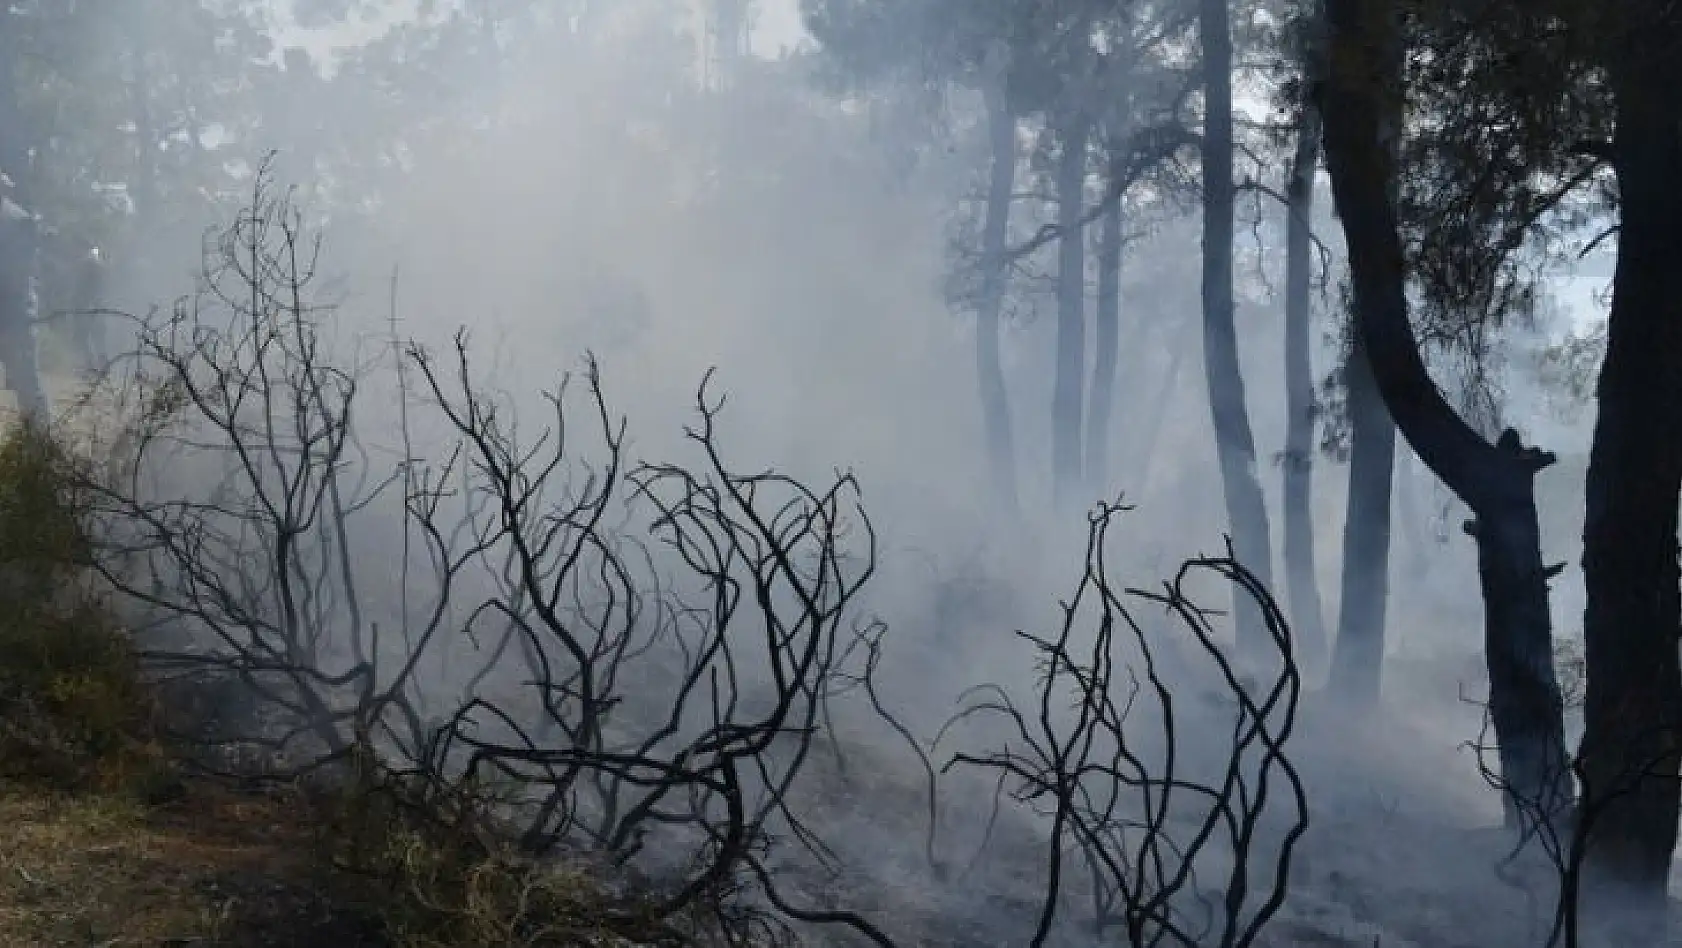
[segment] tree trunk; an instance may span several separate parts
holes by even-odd
[[[1606,354],[1598,386],[1599,411],[1587,474],[1583,561],[1587,599],[1584,621],[1588,681],[1584,713],[1585,818],[1592,819],[1587,863],[1594,888],[1616,882],[1641,908],[1662,913],[1678,821],[1678,742],[1682,719],[1682,673],[1678,666],[1678,634],[1682,619],[1678,563],[1678,496],[1682,486],[1682,296],[1676,282],[1682,271],[1682,242],[1678,236],[1682,197],[1674,175],[1682,163],[1682,65],[1673,53],[1682,25],[1648,22],[1632,33],[1645,49],[1628,49],[1612,63],[1611,76],[1618,109],[1612,155],[1622,209]]]
[[[1404,259],[1392,191],[1396,171],[1390,143],[1400,131],[1384,119],[1397,113],[1401,90],[1400,41],[1393,6],[1368,0],[1326,0],[1329,37],[1328,75],[1319,90],[1328,168],[1346,237],[1355,299],[1357,331],[1365,347],[1378,389],[1401,431],[1423,462],[1473,510],[1477,523],[1467,525],[1478,542],[1480,579],[1485,603],[1485,646],[1491,684],[1490,709],[1497,738],[1510,819],[1517,809],[1552,820],[1569,807],[1571,784],[1563,740],[1563,708],[1553,664],[1548,595],[1534,495],[1534,475],[1554,460],[1549,454],[1522,446],[1515,431],[1506,431],[1492,447],[1456,414],[1429,377],[1410,324],[1405,293]]]
[[[1101,222],[1097,264],[1098,270],[1095,324],[1095,355],[1086,441],[1087,481],[1092,490],[1105,497],[1109,492],[1110,430],[1112,422],[1119,357],[1121,304],[1120,281],[1123,248],[1121,202],[1119,197],[1106,207]]]
[[[0,364],[4,370],[6,387],[14,393],[20,414],[44,420],[49,408],[39,373],[34,325],[34,296],[31,285],[37,255],[35,226],[32,221],[5,218],[0,214]]]
[[[1062,153],[1057,170],[1059,245],[1058,259],[1056,360],[1052,413],[1053,501],[1060,509],[1073,502],[1080,486],[1082,418],[1085,368],[1085,263],[1083,218],[1087,143],[1090,125],[1084,116],[1072,111],[1059,126]]]
[[[1315,403],[1311,348],[1311,229],[1315,175],[1318,163],[1320,132],[1318,115],[1311,106],[1304,108],[1288,185],[1287,260],[1285,311],[1285,368],[1287,423],[1284,463],[1282,467],[1283,549],[1291,614],[1299,648],[1299,660],[1316,666],[1325,659],[1328,645],[1317,578],[1312,507],[1312,470],[1315,448]]]
[[[34,327],[34,296],[31,285],[35,269],[38,237],[36,222],[23,215],[37,209],[32,184],[36,171],[31,151],[34,137],[23,113],[12,78],[16,67],[9,57],[0,55],[0,76],[7,77],[0,84],[0,170],[12,179],[13,187],[4,189],[12,207],[0,211],[0,364],[4,370],[6,385],[16,396],[20,413],[43,416],[48,405],[39,376]]]
[[[1202,288],[1205,371],[1217,453],[1236,558],[1266,585],[1271,585],[1271,546],[1267,513],[1257,472],[1255,444],[1249,420],[1237,345],[1233,290],[1234,184],[1233,179],[1232,50],[1227,0],[1201,0],[1201,35],[1207,119],[1203,139],[1203,259]],[[1240,654],[1256,656],[1264,651],[1265,631],[1259,610],[1251,598],[1235,591],[1235,613]]]
[[[1007,279],[1005,247],[1016,168],[1016,121],[1002,92],[989,93],[988,109],[991,168],[982,247],[983,276],[976,325],[976,367],[990,475],[998,502],[1010,512],[1017,510],[1018,496],[1013,430],[1006,384],[1000,360],[1000,318]]]
[[[1358,334],[1345,371],[1351,427],[1351,451],[1343,552],[1343,567],[1338,628],[1330,685],[1333,693],[1355,706],[1375,704],[1380,692],[1388,598],[1392,492],[1396,431],[1377,386],[1366,351]]]

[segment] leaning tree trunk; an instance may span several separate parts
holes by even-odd
[[[1509,818],[1521,811],[1553,821],[1570,806],[1571,779],[1564,747],[1562,702],[1553,664],[1546,570],[1542,564],[1534,487],[1534,475],[1553,461],[1551,454],[1524,447],[1510,429],[1491,446],[1456,414],[1429,377],[1410,324],[1405,293],[1405,265],[1392,189],[1397,171],[1390,144],[1401,129],[1386,123],[1401,96],[1400,39],[1393,4],[1363,0],[1327,0],[1329,71],[1319,90],[1328,168],[1345,233],[1355,299],[1357,332],[1366,348],[1376,384],[1397,425],[1424,463],[1469,506],[1477,519],[1466,527],[1476,537],[1485,610],[1485,646],[1490,678],[1490,709],[1500,752]]]
[[[1084,116],[1072,111],[1059,126],[1062,151],[1057,170],[1059,246],[1058,260],[1056,354],[1052,417],[1053,502],[1060,508],[1071,503],[1080,486],[1082,418],[1085,365],[1085,263],[1083,219],[1087,141],[1090,125]]]
[[[1007,279],[1005,247],[1016,168],[1016,120],[1001,89],[988,93],[988,111],[991,169],[982,240],[983,275],[977,313],[975,352],[976,367],[989,468],[997,500],[1012,512],[1018,503],[1015,451],[1007,388],[1000,358],[1000,318]]]
[[[1236,558],[1266,585],[1271,585],[1271,545],[1266,507],[1256,468],[1256,450],[1248,415],[1237,344],[1233,287],[1234,187],[1233,175],[1232,48],[1227,0],[1202,0],[1200,9],[1202,49],[1207,120],[1203,138],[1203,260],[1202,283],[1204,364],[1217,453]],[[1235,611],[1239,653],[1253,656],[1263,651],[1266,635],[1261,615],[1251,598],[1235,591]]]
[[[1101,222],[1097,263],[1098,273],[1095,324],[1095,354],[1090,404],[1088,409],[1086,446],[1087,480],[1092,490],[1102,495],[1109,491],[1110,429],[1112,421],[1119,359],[1121,302],[1120,279],[1123,247],[1121,201],[1119,195],[1105,207]]]
[[[1317,578],[1312,507],[1312,470],[1315,447],[1315,402],[1311,350],[1311,230],[1315,175],[1318,163],[1320,131],[1318,115],[1311,106],[1304,109],[1288,185],[1287,260],[1285,311],[1285,369],[1287,424],[1282,480],[1284,565],[1292,619],[1300,651],[1299,658],[1305,665],[1318,665],[1325,657],[1328,645]]]
[[[1584,738],[1585,816],[1593,819],[1587,854],[1590,884],[1616,883],[1651,913],[1662,913],[1679,820],[1678,750],[1682,735],[1682,673],[1677,662],[1682,613],[1678,556],[1678,497],[1682,487],[1682,242],[1682,193],[1675,176],[1682,163],[1682,66],[1674,52],[1682,23],[1647,23],[1634,35],[1641,46],[1615,57],[1611,74],[1618,115],[1612,151],[1620,198],[1621,221],[1606,353],[1598,386],[1599,411],[1587,475],[1583,562],[1587,601],[1584,619],[1587,671]]]
[[[1357,333],[1345,370],[1351,437],[1351,447],[1343,554],[1343,567],[1338,630],[1329,685],[1333,693],[1354,706],[1375,704],[1380,691],[1384,650],[1391,539],[1391,511],[1396,431],[1377,385],[1361,336]]]

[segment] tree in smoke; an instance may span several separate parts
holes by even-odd
[[[1342,375],[1349,466],[1337,635],[1332,656],[1330,685],[1336,695],[1351,707],[1374,706],[1380,696],[1389,590],[1392,503],[1395,468],[1396,429],[1378,383],[1366,335],[1355,326],[1343,356]],[[1393,100],[1393,112],[1380,119],[1386,127],[1397,130],[1384,146],[1398,149],[1404,116],[1400,98]],[[1311,42],[1322,42],[1319,17],[1311,8],[1301,23]],[[1373,54],[1394,59],[1385,68],[1400,72],[1403,51],[1399,45]],[[1323,69],[1317,56],[1313,61],[1315,74]],[[1397,192],[1400,183],[1393,178],[1388,185]]]
[[[1013,509],[1018,502],[1015,449],[1008,394],[999,355],[1000,318],[1009,274],[1005,251],[1018,159],[1018,122],[1009,87],[1009,46],[1001,42],[989,48],[983,90],[989,158],[988,184],[981,245],[982,282],[976,312],[976,370],[983,415],[989,465],[999,497]]]
[[[1051,415],[1053,491],[1065,499],[1082,490],[1107,490],[1117,386],[1132,380],[1121,364],[1120,264],[1127,226],[1121,207],[1136,186],[1151,179],[1194,139],[1180,113],[1193,84],[1184,67],[1173,62],[1173,45],[1185,34],[1189,19],[1176,4],[1118,8],[1077,0],[1031,8],[965,3],[952,7],[881,0],[832,0],[804,5],[808,26],[854,88],[897,84],[915,89],[955,86],[980,93],[988,170],[976,248],[967,251],[964,301],[977,312],[976,367],[989,466],[996,493],[1010,506],[1017,504],[1015,437],[998,342],[1012,273],[1032,254],[1054,245],[1057,352],[1052,368],[1054,395]],[[1017,244],[1009,242],[1013,223],[1030,215],[1015,212],[1021,176],[1045,185],[1045,201],[1055,216]],[[1096,262],[1098,283],[1096,319],[1087,316],[1088,230],[1100,221]],[[1037,147],[1027,155],[1029,176],[1020,174],[1018,135],[1025,126],[1036,131]],[[1090,200],[1094,156],[1101,160],[1097,201]]]
[[[1565,2],[1472,12],[1453,4],[1409,3],[1411,40],[1426,47],[1408,83],[1443,109],[1423,161],[1413,156],[1403,203],[1427,212],[1400,214],[1403,230],[1417,219],[1432,239],[1412,243],[1384,237],[1399,224],[1378,193],[1387,173],[1372,150],[1377,128],[1356,116],[1397,92],[1401,77],[1364,75],[1352,65],[1360,50],[1398,33],[1387,12],[1334,3],[1333,31],[1341,33],[1347,58],[1325,89],[1342,110],[1335,133],[1328,110],[1328,152],[1341,151],[1334,176],[1356,267],[1364,333],[1400,343],[1406,312],[1400,261],[1407,255],[1429,312],[1445,300],[1477,315],[1525,309],[1529,298],[1513,252],[1529,237],[1572,230],[1574,199],[1593,212],[1618,211],[1618,258],[1588,483],[1585,546],[1586,731],[1577,762],[1583,782],[1580,812],[1595,814],[1584,857],[1590,893],[1607,896],[1606,909],[1636,903],[1636,927],[1650,925],[1662,910],[1679,809],[1674,736],[1682,694],[1675,644],[1678,620],[1677,539],[1678,448],[1646,434],[1646,424],[1677,414],[1677,341],[1662,287],[1675,266],[1674,201],[1661,182],[1678,152],[1673,48],[1680,24],[1668,5],[1637,4],[1614,11],[1597,5]],[[1551,457],[1521,447],[1516,432],[1504,432],[1493,448],[1454,418],[1418,367],[1396,364],[1380,372],[1380,387],[1419,454],[1474,511],[1488,619],[1491,701],[1507,791],[1545,820],[1568,802],[1546,603],[1546,575],[1536,548],[1532,477]]]
[[[1485,646],[1491,681],[1491,707],[1510,795],[1537,804],[1535,811],[1554,819],[1570,806],[1570,776],[1564,751],[1560,693],[1553,669],[1551,628],[1534,493],[1534,475],[1553,461],[1550,454],[1523,446],[1516,432],[1508,430],[1491,446],[1457,416],[1428,375],[1408,314],[1406,265],[1396,204],[1397,142],[1401,133],[1403,40],[1395,6],[1331,0],[1327,3],[1327,74],[1318,85],[1318,102],[1325,124],[1326,156],[1349,250],[1356,323],[1377,388],[1402,432],[1426,464],[1467,503],[1478,519],[1468,529],[1477,541],[1486,620]]]
[[[1182,108],[1196,81],[1173,63],[1170,51],[1192,22],[1177,6],[1112,9],[1071,4],[1066,21],[1054,18],[1039,28],[1047,35],[1038,48],[1046,121],[1043,151],[1055,150],[1053,185],[1057,218],[1008,251],[1011,259],[1024,257],[1050,242],[1056,241],[1056,342],[1053,368],[1052,481],[1055,504],[1068,504],[1077,491],[1106,491],[1120,344],[1120,263],[1125,240],[1123,206],[1140,182],[1152,181],[1165,191],[1176,191],[1164,169],[1197,137],[1187,130]],[[1088,355],[1087,308],[1087,228],[1098,222],[1095,353]],[[1087,200],[1092,151],[1102,158],[1101,190],[1094,203]]]
[[[1682,745],[1682,675],[1676,646],[1682,613],[1678,560],[1678,495],[1682,490],[1682,444],[1670,433],[1682,428],[1682,315],[1675,285],[1682,259],[1676,224],[1682,203],[1673,179],[1682,155],[1682,63],[1675,53],[1682,40],[1682,15],[1670,4],[1645,2],[1603,10],[1592,4],[1575,11],[1599,39],[1615,116],[1608,154],[1617,183],[1619,215],[1618,252],[1606,349],[1597,391],[1599,407],[1587,476],[1583,563],[1588,600],[1584,623],[1588,679],[1583,744],[1585,797],[1607,811],[1588,842],[1591,881],[1632,890],[1647,919],[1663,918],[1682,796],[1678,775]]]
[[[1122,265],[1126,246],[1134,236],[1129,218],[1154,205],[1168,205],[1192,189],[1174,169],[1175,158],[1194,140],[1183,114],[1186,98],[1196,86],[1196,74],[1172,62],[1168,51],[1183,38],[1193,20],[1178,4],[1164,8],[1144,5],[1123,8],[1097,26],[1104,38],[1100,127],[1103,188],[1095,206],[1099,227],[1095,250],[1097,274],[1092,365],[1084,444],[1084,473],[1087,490],[1102,496],[1111,489],[1112,430],[1120,382],[1136,382],[1147,346],[1139,319],[1132,320],[1125,376],[1122,361],[1123,330]],[[1148,454],[1149,446],[1129,441],[1128,450]]]
[[[908,85],[914,89],[952,84],[980,91],[985,112],[988,176],[978,261],[981,282],[974,303],[976,316],[975,367],[989,470],[996,497],[1013,509],[1018,502],[1016,447],[1008,393],[1000,357],[1001,317],[1010,273],[1006,245],[1018,172],[1018,120],[1034,108],[1031,77],[1035,69],[1033,42],[1035,15],[1028,10],[1013,11],[1003,4],[958,2],[917,5],[876,0],[803,0],[802,10],[807,29],[818,39],[825,56],[835,58],[850,87]]]
[[[10,234],[7,266],[15,271],[12,286],[36,285],[35,299],[7,293],[11,342],[6,347],[14,388],[37,390],[33,335],[19,320],[67,340],[85,368],[98,368],[106,320],[90,314],[103,295],[89,284],[139,286],[145,294],[165,292],[161,279],[169,274],[166,249],[198,240],[203,228],[239,202],[232,188],[241,158],[255,164],[261,153],[247,148],[257,121],[253,92],[263,86],[269,69],[261,62],[271,49],[259,4],[136,1],[118,5],[43,0],[9,8],[0,47],[4,85],[0,92],[0,123],[5,129],[4,171],[14,184],[8,197],[34,227]],[[24,400],[42,403],[45,395],[27,395]]]
[[[1053,394],[1051,410],[1051,461],[1054,505],[1068,510],[1081,483],[1083,418],[1085,398],[1086,334],[1086,253],[1084,225],[1089,142],[1092,126],[1091,111],[1085,100],[1091,93],[1077,76],[1066,93],[1070,100],[1053,108],[1050,129],[1057,141],[1055,182],[1058,233],[1057,254],[1056,327]]]
[[[1202,141],[1203,208],[1203,343],[1206,380],[1223,490],[1237,558],[1265,584],[1271,584],[1271,544],[1267,510],[1256,468],[1256,449],[1249,418],[1239,358],[1233,292],[1233,250],[1235,194],[1232,83],[1233,49],[1229,0],[1200,0],[1198,7],[1205,117]],[[1252,604],[1240,597],[1234,602],[1239,615],[1238,637],[1241,649],[1260,648],[1265,632]]]
[[[1319,663],[1329,647],[1318,586],[1311,498],[1317,409],[1311,353],[1313,219],[1317,174],[1320,162],[1320,118],[1307,94],[1307,79],[1316,69],[1317,36],[1300,24],[1286,34],[1297,43],[1293,58],[1301,74],[1296,82],[1287,84],[1288,107],[1295,119],[1295,146],[1288,169],[1285,193],[1287,214],[1284,342],[1286,433],[1282,464],[1282,556],[1293,623],[1304,663]]]

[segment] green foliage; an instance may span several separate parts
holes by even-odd
[[[70,573],[87,561],[89,547],[70,475],[70,460],[65,451],[47,432],[32,423],[14,429],[0,444],[0,568],[13,586],[21,579],[41,594],[19,603],[24,610],[44,607],[45,588],[67,581]]]
[[[28,423],[11,431],[0,444],[0,592],[7,604],[0,612],[0,777],[66,787],[132,785],[159,777],[161,755],[151,738],[151,699],[126,635],[82,577],[90,548],[67,454],[48,433]]]
[[[1550,395],[1548,407],[1553,415],[1563,421],[1570,422],[1578,420],[1591,403],[1600,367],[1605,355],[1608,326],[1602,321],[1583,331],[1570,332],[1557,342],[1535,353],[1533,368],[1544,391]]]
[[[1409,104],[1409,130],[1400,148],[1399,211],[1418,300],[1418,332],[1428,346],[1480,355],[1492,328],[1533,318],[1546,267],[1568,261],[1616,204],[1616,189],[1605,166],[1611,95],[1595,60],[1593,33],[1570,9],[1577,1],[1470,5],[1447,0],[1407,0],[1399,6],[1407,18],[1409,51],[1405,78]]]

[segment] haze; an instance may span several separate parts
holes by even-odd
[[[307,304],[331,363],[356,368],[358,470],[489,477],[451,452],[470,442],[400,352],[412,344],[451,380],[459,332],[487,427],[516,447],[537,444],[558,422],[545,396],[566,383],[568,482],[543,495],[546,504],[587,496],[606,459],[585,383],[597,364],[610,424],[626,421],[625,461],[710,467],[694,432],[701,381],[721,404],[716,441],[737,472],[773,471],[819,488],[850,472],[875,530],[876,574],[832,629],[885,623],[871,697],[841,686],[813,759],[769,864],[803,901],[857,912],[902,944],[1031,944],[1045,903],[1048,803],[1008,799],[993,831],[994,773],[960,769],[938,781],[939,869],[922,862],[926,772],[898,727],[934,762],[1028,746],[1005,718],[979,715],[942,730],[989,683],[1036,707],[1045,658],[1017,630],[1053,636],[1094,563],[1086,543],[1095,521],[1108,524],[1102,575],[1140,627],[1139,641],[1090,589],[1071,608],[1072,654],[1160,672],[1176,700],[1099,739],[1182,753],[1187,774],[1221,773],[1249,689],[1302,672],[1301,718],[1288,744],[1311,814],[1299,844],[1277,781],[1254,848],[1213,844],[1183,902],[1235,891],[1231,867],[1256,860],[1247,906],[1287,867],[1283,906],[1254,944],[1530,946],[1545,943],[1558,882],[1532,853],[1514,870],[1484,729],[1491,689],[1478,549],[1462,525],[1478,519],[1391,424],[1391,379],[1362,376],[1349,252],[1320,155],[1290,190],[1303,119],[1295,3],[965,4],[942,0],[644,0],[521,2],[172,0],[80,5],[44,1],[13,8],[21,39],[7,48],[20,90],[0,120],[26,130],[0,160],[18,182],[14,200],[48,224],[33,278],[42,397],[68,418],[100,359],[161,343],[127,318],[207,306],[206,235],[238,218],[265,167],[321,253]],[[1448,407],[1488,444],[1507,430],[1560,456],[1535,482],[1543,562],[1569,564],[1547,591],[1559,671],[1566,683],[1565,740],[1581,737],[1584,493],[1616,240],[1594,240],[1618,211],[1575,191],[1504,252],[1486,297],[1432,291],[1438,248],[1478,243],[1424,212],[1401,220],[1419,350]],[[409,575],[413,497],[372,501],[339,550],[310,563],[360,581],[317,602],[323,626],[410,628],[440,592]],[[535,653],[487,666],[477,637],[454,634],[417,665],[414,701],[434,727],[475,695],[542,716],[530,679]],[[1209,141],[1199,17],[1233,6],[1233,239],[1210,250]],[[645,569],[691,603],[712,603],[709,577],[686,574],[686,547],[644,540],[665,522],[629,487],[601,556],[649,543]],[[183,435],[176,454],[148,469],[150,497],[220,497],[232,462]],[[1185,561],[1228,554],[1267,583],[1259,604],[1214,573],[1194,574],[1183,591],[1208,613],[1127,597],[1123,589],[1161,590]],[[478,601],[526,602],[494,543],[439,612],[470,628]],[[1126,944],[1125,924],[1095,930],[1085,889],[1068,880],[1046,944]],[[693,842],[658,829],[632,862],[681,879]],[[742,662],[745,708],[776,704],[781,668]],[[650,667],[624,677],[655,695],[689,648],[650,647]],[[612,727],[652,727],[665,710],[630,687]],[[749,640],[801,594],[778,588],[731,634]],[[1058,838],[1071,878],[1091,870],[1089,839]],[[800,924],[811,943],[852,943],[857,927]],[[574,591],[580,610],[619,580],[605,567]],[[845,564],[870,553],[860,521],[844,518]],[[31,410],[21,354],[6,352],[7,387]],[[1397,185],[1404,210],[1448,206],[1448,198]],[[1410,143],[1450,120],[1411,105]],[[1079,705],[1058,693],[1044,720],[1075,728]],[[97,246],[100,275],[50,279]],[[1221,308],[1209,254],[1225,254],[1232,308]],[[175,603],[174,625],[200,636],[212,622]],[[321,661],[345,661],[364,646],[323,640]],[[1263,630],[1274,602],[1291,629],[1274,646]],[[478,516],[466,485],[436,509]],[[1288,200],[1313,232],[1292,248]],[[1268,759],[1244,758],[1238,771],[1268,780]],[[382,750],[405,760],[420,753],[395,737]],[[1238,371],[1226,366],[1225,311]],[[1135,681],[1116,670],[1115,702]]]

